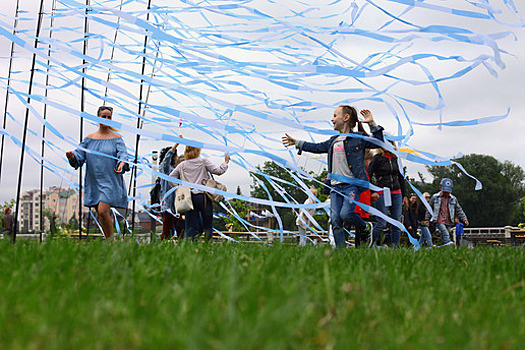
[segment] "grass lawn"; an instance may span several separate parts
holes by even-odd
[[[464,249],[443,248],[416,252],[407,249],[389,250],[352,249],[335,251],[327,247],[235,244],[188,244],[158,243],[152,244],[58,241],[43,243],[18,241],[15,245],[5,241],[0,242],[0,349],[307,349],[311,348],[358,349],[525,349],[525,256],[523,248],[507,247]]]

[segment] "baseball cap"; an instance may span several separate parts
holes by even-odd
[[[452,192],[453,182],[451,179],[447,178],[443,178],[440,183],[441,187],[441,190],[444,192]]]

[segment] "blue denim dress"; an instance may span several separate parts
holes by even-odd
[[[88,207],[94,207],[100,202],[104,202],[115,208],[127,208],[128,200],[125,183],[124,184],[123,173],[118,174],[114,171],[121,161],[128,161],[128,155],[124,142],[121,137],[109,139],[94,139],[86,137],[80,144],[78,148],[74,151],[75,159],[69,159],[70,165],[76,169],[85,163],[86,167],[85,172],[84,205]],[[129,171],[129,165],[125,164],[124,171]]]

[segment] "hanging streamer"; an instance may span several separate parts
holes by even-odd
[[[118,129],[128,145],[130,166],[136,162],[137,183],[131,188],[140,193],[130,198],[142,208],[151,208],[139,190],[151,185],[153,177],[160,177],[172,182],[265,206],[277,217],[278,229],[272,230],[253,226],[226,204],[221,208],[243,223],[248,231],[263,230],[279,233],[282,239],[286,231],[276,208],[302,209],[313,208],[327,209],[325,203],[303,205],[287,193],[284,184],[309,194],[305,181],[314,178],[298,166],[296,153],[283,148],[280,139],[283,132],[301,133],[311,141],[322,141],[336,133],[328,122],[335,107],[343,103],[374,110],[380,106],[391,115],[376,115],[377,124],[395,124],[398,130],[388,138],[399,142],[402,150],[396,151],[389,144],[366,138],[410,163],[447,166],[456,165],[469,177],[468,170],[452,160],[411,144],[411,138],[422,127],[472,127],[500,121],[510,116],[510,109],[495,116],[454,116],[446,108],[442,82],[466,80],[473,71],[483,70],[496,77],[503,68],[512,48],[505,48],[505,39],[515,37],[514,31],[525,26],[517,5],[511,0],[456,1],[394,0],[388,2],[331,0],[309,5],[301,1],[291,1],[277,10],[274,2],[265,0],[225,1],[220,4],[187,0],[175,3],[167,0],[140,1],[122,0],[92,1],[90,5],[74,0],[58,0],[51,13],[43,10],[44,30],[35,35],[33,30],[15,30],[14,20],[33,21],[38,15],[38,9],[0,16],[0,35],[13,45],[9,60],[27,64],[29,55],[35,55],[34,79],[30,81],[26,74],[29,69],[20,69],[0,78],[0,83],[7,96],[12,95],[9,107],[22,106],[29,111],[32,122],[46,128],[45,146],[53,150],[43,159],[26,144],[23,148],[35,162],[44,164],[46,170],[66,179],[73,174],[62,154],[78,143],[70,132],[81,118],[93,125],[104,123]],[[266,198],[254,198],[183,182],[156,171],[149,159],[150,151],[139,153],[144,147],[130,141],[136,138],[160,148],[167,142],[202,148],[213,159],[218,153],[229,152],[232,157],[231,167],[241,176],[258,175],[258,184],[267,194]],[[262,160],[274,161],[292,177],[293,184],[263,173],[255,167]],[[115,107],[114,120],[99,118],[93,114],[101,103]],[[22,147],[15,129],[0,130],[16,147]],[[85,113],[78,110],[78,91],[83,88],[86,95]],[[6,111],[5,116],[14,118],[13,128],[22,129],[18,114]],[[377,190],[372,184],[351,179],[338,180]],[[430,25],[424,19],[437,14],[442,22]],[[41,139],[32,124],[26,129],[33,138]],[[149,88],[145,97],[138,94],[141,82]],[[321,226],[310,217],[313,232],[321,231]],[[454,44],[454,53],[443,54],[447,44]],[[90,22],[87,35],[77,23]],[[48,116],[41,116],[41,105],[46,107]],[[316,164],[325,164],[325,158],[315,159]],[[482,186],[476,179],[476,190]],[[82,48],[89,40],[89,49]],[[375,215],[374,208],[365,208]],[[417,92],[425,88],[426,95]]]

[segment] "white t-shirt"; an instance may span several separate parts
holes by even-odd
[[[337,138],[333,145],[332,160],[332,173],[335,174],[342,175],[348,177],[355,177],[350,169],[347,161],[346,154],[344,147],[344,141],[347,137],[342,135],[337,137]],[[343,183],[335,180],[331,180],[332,185]]]

